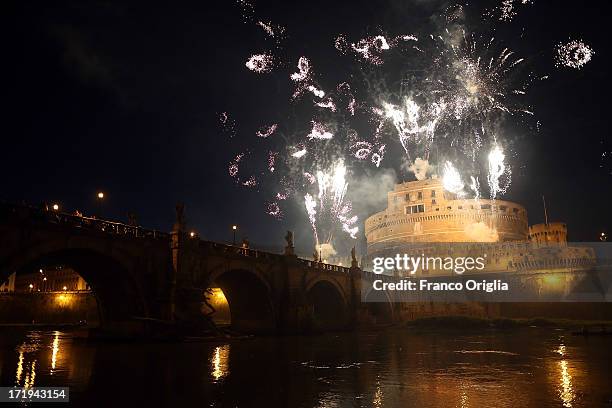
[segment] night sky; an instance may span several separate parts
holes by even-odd
[[[250,55],[268,46],[260,28],[245,22],[233,1],[201,2],[196,6],[123,5],[110,2],[10,2],[4,6],[2,56],[4,113],[2,123],[1,200],[32,203],[59,202],[66,211],[78,209],[86,214],[96,212],[95,193],[105,191],[103,216],[125,222],[127,211],[134,211],[144,227],[169,230],[174,220],[174,204],[179,201],[185,202],[188,223],[206,239],[231,241],[231,224],[238,224],[253,246],[280,249],[286,229],[306,232],[297,234],[298,249],[309,255],[307,215],[296,203],[285,208],[285,218],[279,221],[265,214],[265,201],[260,192],[241,188],[228,176],[227,167],[242,138],[252,138],[255,129],[264,122],[294,120],[284,117],[292,90],[287,78],[299,56],[307,55],[331,85],[344,77],[333,42],[339,32],[356,39],[385,30],[394,33],[417,33],[443,6],[443,1],[341,1],[279,2],[261,1],[255,4],[257,15],[287,28],[282,58],[293,63],[262,77],[249,71],[243,64]],[[611,162],[602,161],[602,152],[612,150],[609,138],[608,44],[609,20],[601,2],[553,2],[538,0],[520,10],[512,25],[512,34],[503,34],[510,44],[520,42],[521,54],[531,61],[534,69],[551,77],[530,91],[529,100],[541,124],[540,131],[523,135],[512,159],[514,181],[504,198],[527,206],[530,224],[544,221],[541,194],[546,196],[550,221],[567,221],[570,241],[591,241],[612,225]],[[582,39],[596,50],[594,58],[582,70],[553,67],[554,45],[571,37]],[[227,110],[236,121],[236,135],[232,140],[220,129],[218,114]]]

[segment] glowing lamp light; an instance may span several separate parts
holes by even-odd
[[[33,284],[29,284],[29,288],[32,289],[33,289],[34,285],[33,287]]]
[[[43,281],[47,281],[47,278],[45,277],[44,276]]]
[[[233,225],[232,228],[233,230],[237,230],[237,226],[235,225]]]
[[[195,237],[196,233],[192,231],[192,232],[189,233],[190,237],[193,238]]]
[[[52,207],[54,211],[58,211],[59,209],[59,205],[57,204],[53,204]]]
[[[63,290],[66,291],[67,290],[67,286],[63,286]]]
[[[97,195],[98,199],[103,199],[104,197],[104,193],[102,192],[98,192]]]

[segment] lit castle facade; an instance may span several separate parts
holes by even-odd
[[[388,192],[387,209],[372,215],[365,222],[365,233],[367,241],[367,253],[363,267],[369,268],[374,257],[388,257],[396,254],[422,252],[430,255],[437,254],[481,252],[484,246],[489,256],[487,272],[519,271],[539,269],[554,270],[581,269],[594,263],[593,249],[582,247],[567,247],[567,229],[565,223],[548,223],[529,226],[527,212],[523,206],[509,201],[481,199],[463,199],[445,190],[440,179],[434,178],[397,184],[393,191]],[[434,270],[428,273],[437,274]]]

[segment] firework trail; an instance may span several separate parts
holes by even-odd
[[[351,203],[345,200],[348,184],[346,180],[347,170],[343,160],[339,160],[333,164],[332,168],[326,171],[319,170],[316,174],[316,180],[314,184],[318,190],[316,199],[308,192],[304,197],[305,206],[314,235],[316,248],[320,250],[324,248],[329,251],[333,250],[334,226],[338,225],[345,232],[354,240],[359,229],[356,225],[358,217],[351,214],[352,207]]]
[[[502,150],[499,146],[495,145],[488,155],[488,172],[487,181],[488,181],[491,198],[495,199],[500,193],[504,193],[509,183],[504,186],[500,184],[500,178],[507,173],[509,178],[509,169],[504,162],[505,156]]]

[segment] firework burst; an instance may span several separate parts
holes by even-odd
[[[356,80],[356,76],[345,77],[336,84],[313,69],[314,63],[307,55],[287,61],[279,53],[269,52],[252,55],[246,62],[247,68],[256,73],[269,73],[275,68],[292,67],[284,78],[291,87],[288,110],[299,111],[298,123],[289,129],[285,120],[265,121],[250,132],[258,143],[264,143],[258,171],[247,170],[246,161],[253,158],[243,146],[229,163],[228,172],[238,185],[254,187],[265,181],[273,186],[266,202],[266,213],[275,218],[282,218],[282,206],[289,202],[288,197],[297,198],[307,214],[317,249],[333,253],[334,237],[340,234],[356,239],[359,230],[350,197],[349,186],[353,171],[398,168],[420,180],[439,172],[445,190],[462,198],[479,200],[482,195],[480,179],[493,200],[501,197],[510,185],[511,173],[507,158],[513,150],[500,129],[507,120],[528,122],[536,113],[527,103],[529,89],[532,84],[548,77],[527,71],[530,64],[516,52],[504,46],[504,39],[472,33],[463,23],[468,8],[466,4],[446,7],[443,20],[446,25],[427,34],[390,34],[383,31],[354,40],[341,33],[330,45],[340,53],[339,57],[361,73],[362,81]],[[557,46],[556,65],[580,69],[593,58],[594,51],[581,41],[576,40]],[[239,2],[245,20],[260,28],[268,41],[277,41],[288,33],[285,28],[257,17],[251,4],[243,0]],[[530,0],[503,0],[487,15],[493,25],[511,21]],[[234,129],[235,125],[226,113],[219,118],[224,128]],[[390,60],[399,58],[404,62],[400,73]],[[486,145],[490,151],[481,152]]]

